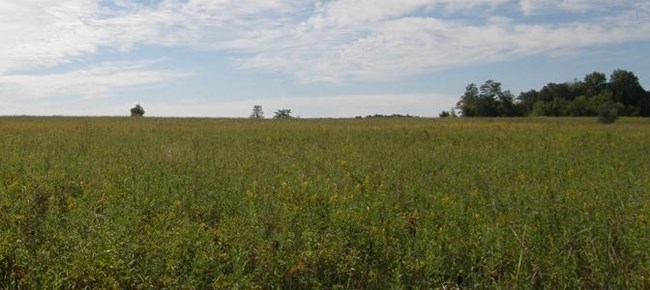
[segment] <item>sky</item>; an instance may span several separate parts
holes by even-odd
[[[248,117],[254,105],[261,105],[267,117],[272,117],[275,110],[287,108],[302,118],[365,116],[375,114],[407,114],[430,118],[452,108],[469,83],[480,84],[489,79],[498,81],[515,94],[532,89],[539,89],[547,83],[572,81],[596,70],[608,74],[617,68],[634,72],[646,90],[650,88],[650,1],[642,0],[222,0],[0,0],[0,115],[55,115],[126,116],[135,104],[142,104],[148,116],[197,117]]]

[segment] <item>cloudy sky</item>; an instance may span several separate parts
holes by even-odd
[[[453,106],[467,83],[496,79],[516,95],[521,91],[539,88],[549,82],[571,81],[593,71],[609,73],[618,68],[634,71],[647,90],[650,84],[650,1],[628,0],[211,0],[0,0],[0,115],[127,115],[134,104],[141,103],[149,116],[247,117],[254,104],[262,105],[267,117],[279,108],[291,108],[295,114],[304,117],[352,117],[358,115],[398,113],[432,117]]]

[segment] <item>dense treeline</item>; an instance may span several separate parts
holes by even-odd
[[[604,73],[594,72],[587,75],[581,80],[563,83],[549,83],[540,90],[533,90],[521,93],[516,99],[510,91],[502,90],[501,83],[489,80],[479,87],[472,83],[467,86],[464,95],[460,97],[457,107],[465,117],[503,117],[526,116],[595,116],[606,110],[616,110],[619,116],[650,116],[650,93],[641,86],[637,77],[634,73],[624,70],[615,70],[608,79]]]

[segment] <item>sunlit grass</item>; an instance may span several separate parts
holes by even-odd
[[[57,288],[236,288],[448,288],[457,286],[487,288],[647,288],[650,269],[650,189],[650,120],[624,118],[612,125],[600,125],[593,119],[478,119],[248,120],[125,118],[0,118],[0,287]]]

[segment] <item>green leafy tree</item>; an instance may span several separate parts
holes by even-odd
[[[145,113],[145,111],[141,105],[140,104],[136,104],[135,107],[131,108],[130,111],[132,117],[143,117]]]
[[[479,92],[478,88],[475,83],[471,83],[466,86],[465,93],[461,97],[457,104],[457,108],[460,110],[463,117],[474,117],[478,116],[479,96]]]
[[[274,113],[274,119],[290,119],[294,118],[291,114],[291,109],[280,109]]]
[[[481,117],[512,116],[518,115],[513,94],[509,91],[503,91],[500,82],[489,80],[479,87],[472,83],[467,86],[464,94],[457,103],[457,107],[461,112],[463,117]]]
[[[591,107],[590,101],[588,97],[583,95],[576,98],[565,106],[565,110],[563,114],[569,116],[592,116],[596,113]]]
[[[576,79],[571,82],[559,83],[549,83],[540,90],[534,90],[523,92],[515,99],[509,91],[502,90],[500,83],[490,80],[478,87],[474,84],[468,85],[464,94],[456,105],[465,117],[485,116],[483,117],[504,116],[591,116],[598,115],[603,111],[603,107],[612,107],[611,103],[618,103],[615,107],[619,108],[618,114],[622,116],[650,116],[650,92],[645,91],[634,73],[620,69],[614,71],[611,75],[608,82],[606,74],[595,72],[586,75],[582,81]]]
[[[498,95],[501,90],[501,84],[492,80],[487,80],[484,84],[480,86],[479,90],[478,113],[479,116],[488,117],[495,117],[498,115],[497,102]]]
[[[640,84],[638,79],[634,73],[624,70],[618,70],[614,71],[610,77],[610,85],[612,92],[614,101],[622,103],[625,107],[623,111],[623,115],[639,115],[641,110],[639,106],[644,102],[641,100],[645,98],[645,91]]]
[[[519,93],[521,94],[517,97],[517,101],[516,103],[520,115],[527,115],[531,113],[535,104],[538,100],[538,97],[539,93],[535,90],[530,90],[530,91]]]
[[[587,74],[584,79],[585,93],[586,96],[589,97],[595,96],[601,93],[605,89],[608,87],[607,78],[605,74],[600,72],[592,72],[594,73]]]
[[[264,113],[261,105],[254,105],[250,118],[255,119],[264,119]]]

